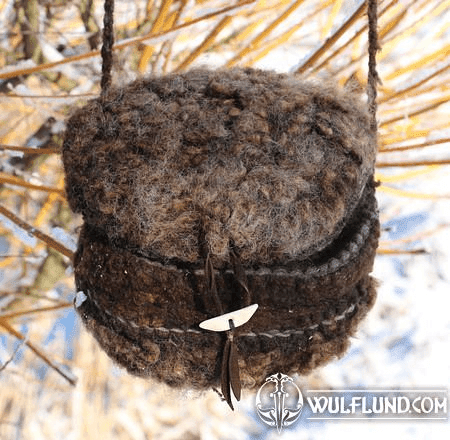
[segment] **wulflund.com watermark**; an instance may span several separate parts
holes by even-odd
[[[281,373],[277,373],[267,378],[265,382],[258,391],[255,404],[257,414],[266,425],[277,429],[279,433],[285,428],[294,424],[303,416],[307,421],[322,420],[353,420],[360,421],[377,420],[444,421],[448,420],[448,390],[443,388],[437,389],[363,389],[307,390],[301,391],[292,378]]]

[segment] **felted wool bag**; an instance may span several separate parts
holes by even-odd
[[[344,353],[355,330],[375,301],[375,281],[370,277],[379,235],[379,225],[373,178],[376,146],[370,130],[368,111],[360,95],[324,82],[307,81],[297,76],[247,68],[227,70],[196,69],[185,73],[139,79],[124,87],[114,87],[73,114],[68,121],[63,150],[67,194],[72,210],[82,214],[84,220],[74,264],[76,287],[84,296],[76,308],[84,323],[110,357],[134,375],[152,377],[175,387],[212,388],[228,380],[239,370],[241,386],[248,388],[260,387],[267,376],[280,372],[288,375],[308,373],[316,367]],[[228,332],[214,332],[198,327],[205,320],[254,304],[259,307],[246,324],[234,327],[232,321]]]

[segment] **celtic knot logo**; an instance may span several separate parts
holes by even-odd
[[[257,412],[262,421],[269,426],[276,427],[280,434],[282,429],[293,424],[298,419],[303,407],[303,398],[300,390],[290,377],[281,373],[277,373],[267,378],[265,382],[258,391],[256,398],[256,406]]]

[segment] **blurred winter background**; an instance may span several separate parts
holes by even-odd
[[[175,391],[156,383],[133,378],[114,366],[80,325],[71,306],[75,294],[70,256],[74,249],[81,219],[71,214],[64,196],[64,183],[59,152],[65,120],[71,109],[98,95],[101,64],[98,53],[103,12],[102,0],[0,0],[0,440],[32,439],[278,439],[277,431],[262,425],[255,412],[254,393],[247,393],[233,414],[214,392]],[[382,51],[378,54],[379,72],[384,84],[379,89],[380,152],[377,164],[377,178],[381,181],[378,196],[383,233],[373,273],[380,283],[377,303],[361,327],[345,357],[296,380],[301,389],[448,387],[450,380],[449,334],[450,202],[450,118],[450,2],[434,0],[379,1],[379,28]],[[367,72],[367,34],[364,2],[353,0],[264,0],[243,2],[210,0],[116,0],[116,41],[122,45],[116,52],[115,84],[123,84],[147,72],[160,73],[183,70],[199,64],[214,66],[250,65],[285,72],[297,71],[307,76],[334,77],[342,84],[349,81],[364,90]],[[309,421],[302,418],[291,428],[284,430],[282,439],[348,438],[390,438],[446,439],[450,436],[449,422]]]

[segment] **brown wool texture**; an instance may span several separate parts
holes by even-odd
[[[113,88],[74,113],[68,122],[63,151],[67,193],[71,209],[82,214],[84,222],[75,259],[76,287],[88,297],[76,310],[108,355],[134,375],[151,376],[172,385],[203,389],[218,385],[225,335],[200,329],[199,323],[219,314],[215,302],[208,293],[208,281],[205,275],[205,259],[208,254],[215,270],[215,283],[225,313],[245,306],[243,287],[237,280],[231,253],[236,254],[244,270],[251,302],[260,306],[249,322],[235,330],[242,386],[249,388],[260,386],[268,375],[280,372],[286,374],[305,373],[345,352],[350,337],[375,300],[375,283],[370,276],[379,236],[379,225],[373,178],[376,146],[369,127],[369,117],[361,96],[328,83],[307,81],[295,76],[252,69],[215,70],[197,69],[186,73],[140,79],[122,88]]]

